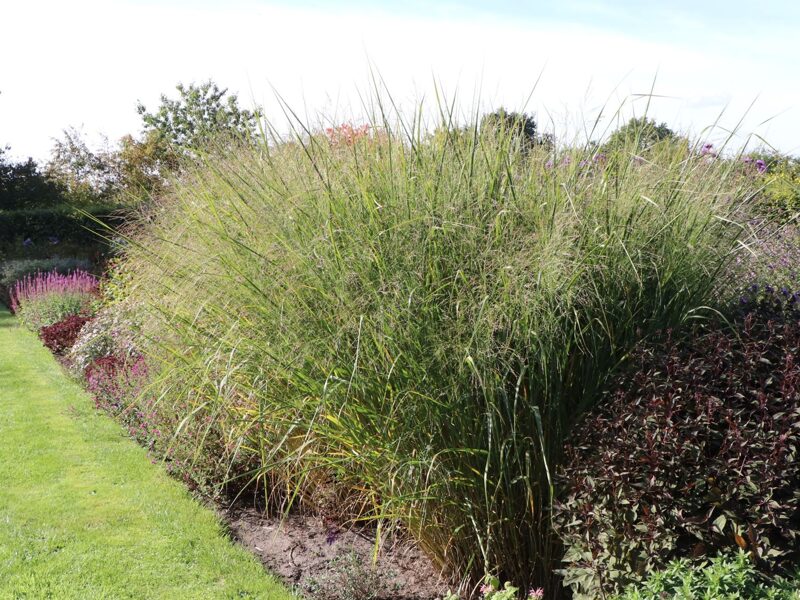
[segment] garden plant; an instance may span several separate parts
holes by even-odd
[[[760,185],[738,160],[716,160],[678,136],[651,139],[642,125],[601,151],[593,144],[532,143],[504,120],[458,128],[447,111],[433,136],[420,116],[406,122],[378,96],[372,121],[362,126],[312,127],[294,120],[294,136],[280,137],[267,127],[261,144],[206,151],[202,165],[194,158],[154,213],[148,213],[130,237],[123,261],[130,279],[129,293],[141,309],[138,351],[148,363],[147,397],[176,423],[173,437],[194,448],[194,456],[225,457],[228,485],[240,490],[257,486],[275,512],[291,506],[321,510],[319,489],[333,490],[341,520],[374,520],[380,527],[399,523],[455,579],[473,584],[492,572],[526,593],[541,587],[553,598],[560,593],[557,569],[563,550],[551,522],[567,437],[642,341],[667,330],[683,332],[694,322],[725,311],[736,288],[735,260],[755,237],[745,207]]]

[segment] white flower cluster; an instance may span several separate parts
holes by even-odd
[[[100,310],[92,321],[85,324],[81,331],[78,339],[69,352],[68,357],[71,368],[75,374],[82,374],[85,370],[94,360],[107,356],[114,355],[120,358],[128,358],[138,354],[137,349],[134,343],[135,333],[138,328],[137,310],[126,302],[121,302],[110,305]]]

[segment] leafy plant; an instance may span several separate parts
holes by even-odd
[[[73,346],[85,324],[91,320],[89,316],[71,315],[63,320],[48,326],[42,327],[39,331],[39,337],[47,348],[56,354],[62,354]]]
[[[754,176],[758,176],[762,183],[763,189],[756,202],[757,207],[765,214],[777,222],[782,223],[790,221],[797,221],[800,211],[800,159],[790,156],[777,153],[756,153],[746,156],[745,160],[749,159],[749,172]],[[764,166],[758,169],[757,163]]]
[[[637,154],[651,149],[661,142],[675,140],[678,136],[664,123],[659,123],[645,116],[637,118],[633,118],[613,132],[604,146],[605,151],[611,151],[625,148]]]
[[[796,358],[800,342],[800,296],[778,294],[774,291],[740,305],[741,315],[737,329],[713,328],[685,340],[668,338],[663,343],[639,347],[631,373],[618,381],[614,393],[575,430],[558,480],[565,491],[556,509],[555,522],[566,548],[563,564],[564,584],[572,588],[574,598],[595,598],[621,590],[624,585],[680,556],[700,556],[739,547],[749,550],[758,569],[770,574],[792,566],[799,559],[800,465],[796,458],[800,447],[800,365]]]
[[[239,107],[237,94],[228,94],[227,89],[221,89],[211,80],[197,85],[177,84],[178,99],[172,99],[165,95],[161,96],[160,107],[154,112],[149,112],[143,104],[139,103],[137,110],[143,121],[146,135],[153,135],[164,142],[166,152],[190,152],[204,149],[215,137],[224,136],[247,138],[255,133],[257,115],[253,112]]]
[[[750,556],[742,550],[733,555],[721,555],[709,560],[695,560],[683,559],[673,562],[663,570],[652,574],[641,584],[630,586],[616,600],[660,600],[667,598],[679,600],[797,600],[800,596],[800,582],[778,578],[774,581],[767,581],[754,567]]]
[[[97,289],[98,282],[94,276],[83,271],[75,271],[68,274],[62,274],[55,272],[34,274],[23,278],[15,283],[11,291],[11,307],[23,325],[34,331],[61,321],[67,317],[81,313],[89,309],[92,298]]]
[[[88,270],[90,266],[89,260],[74,258],[53,258],[49,259],[13,259],[0,262],[0,300],[10,303],[10,290],[17,281],[34,275],[38,272],[54,272],[65,274],[77,270]]]

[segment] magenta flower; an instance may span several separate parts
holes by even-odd
[[[16,313],[20,305],[33,299],[55,293],[59,294],[80,293],[91,294],[96,292],[98,285],[98,279],[85,271],[77,270],[66,275],[55,272],[37,273],[33,275],[29,275],[16,282],[10,291],[11,310]]]

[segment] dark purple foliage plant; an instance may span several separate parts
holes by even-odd
[[[749,552],[759,571],[777,573],[800,560],[800,345],[800,312],[792,294],[765,294],[742,308],[736,327],[712,327],[687,340],[666,340],[639,348],[634,367],[572,435],[558,483],[563,491],[555,512],[555,521],[566,550],[563,562],[564,585],[571,588],[576,599],[597,598],[620,592],[625,585],[681,556],[712,556],[721,551],[741,548]]]

